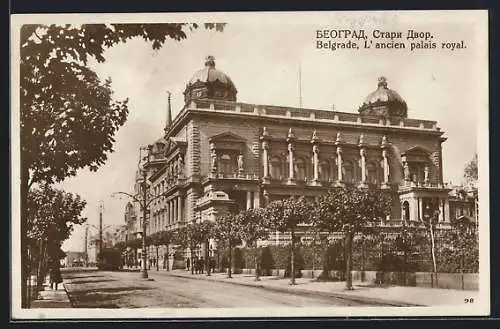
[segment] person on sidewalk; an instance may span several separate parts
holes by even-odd
[[[50,273],[50,286],[53,291],[55,285],[55,290],[58,290],[58,284],[62,282],[62,278],[60,270],[60,265],[58,261],[53,261],[51,265],[49,275]]]
[[[188,257],[186,262],[187,266],[187,269],[189,272],[190,268],[190,258]]]

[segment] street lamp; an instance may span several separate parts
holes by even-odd
[[[150,154],[151,156],[152,145],[148,145],[147,147],[140,147],[140,156],[138,164],[138,168],[142,175],[140,186],[140,191],[135,195],[125,192],[116,192],[112,194],[112,197],[120,194],[125,195],[129,197],[139,204],[141,209],[143,213],[142,232],[141,236],[142,238],[142,256],[141,277],[147,280],[148,276],[147,267],[146,237],[147,221],[147,217],[149,213],[149,207],[151,203],[164,195],[164,193],[159,195],[155,196],[149,194],[149,187],[147,181],[147,172],[144,166],[149,162]],[[143,150],[147,151],[147,155],[143,158],[147,161],[141,168],[142,152]]]
[[[91,227],[95,229],[99,234],[99,253],[98,255],[99,257],[98,261],[102,261],[102,252],[103,238],[102,236],[104,231],[112,227],[113,225],[111,224],[104,227],[102,225],[102,217],[101,215],[100,221],[100,225],[98,226],[88,223],[86,224],[85,239],[85,260],[87,264],[88,262],[88,251],[87,247],[88,241],[87,243],[88,235],[88,228]]]

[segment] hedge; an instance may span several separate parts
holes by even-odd
[[[356,271],[413,272],[428,272],[433,270],[430,243],[423,239],[419,245],[415,245],[406,250],[406,263],[405,254],[398,246],[394,239],[376,239],[370,238],[365,240],[357,239],[353,242],[352,269]],[[237,274],[242,268],[255,269],[255,256],[257,252],[262,276],[271,275],[271,269],[285,269],[289,275],[290,253],[290,245],[286,246],[269,246],[258,248],[235,248],[233,259],[233,265]],[[343,240],[338,240],[325,247],[297,244],[296,249],[295,266],[297,270],[309,270],[316,269],[344,271],[345,267]],[[466,252],[446,245],[442,236],[437,236],[436,241],[437,272],[452,273],[467,272],[474,273],[478,272],[478,258],[477,246],[470,246],[471,251]]]

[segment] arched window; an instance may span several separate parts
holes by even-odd
[[[408,201],[404,201],[403,204],[403,216],[402,220],[405,221],[411,220],[410,219],[410,214],[409,203]]]
[[[224,175],[229,176],[230,176],[236,172],[236,165],[234,157],[233,157],[229,154],[221,154],[219,162],[220,168],[219,172]]]
[[[377,181],[378,175],[378,168],[375,162],[368,162],[366,166],[367,182],[371,184],[376,184],[379,182]]]
[[[282,175],[281,166],[282,166],[281,159],[277,156],[273,156],[270,160],[270,173],[272,178],[275,179],[282,179]]]
[[[295,161],[296,175],[296,179],[299,180],[305,180],[307,175],[306,172],[306,164],[303,158],[297,158]]]
[[[331,170],[330,163],[325,159],[321,159],[319,163],[319,172],[320,180],[323,181],[327,182],[331,180]]]

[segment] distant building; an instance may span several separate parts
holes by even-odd
[[[66,251],[66,256],[63,261],[63,265],[66,267],[81,267],[85,266],[85,252]]]

